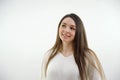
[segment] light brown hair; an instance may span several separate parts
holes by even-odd
[[[82,20],[81,21],[80,17],[73,13],[69,14],[68,14],[63,17],[60,21],[58,25],[58,28],[56,41],[54,45],[50,50],[52,51],[49,57],[45,68],[46,69],[45,72],[46,75],[47,68],[49,64],[49,63],[60,50],[62,47],[62,42],[59,36],[59,28],[61,24],[61,23],[65,18],[69,17],[73,19],[76,25],[76,30],[75,37],[73,42],[74,54],[74,58],[76,63],[78,67],[81,80],[92,80],[88,77],[89,73],[89,70],[88,72],[89,66],[86,64],[90,64],[93,68],[94,69],[96,69],[100,75],[102,80],[106,79],[105,78],[103,70],[101,64],[98,59],[94,52],[88,47],[87,38],[86,39],[86,34]]]

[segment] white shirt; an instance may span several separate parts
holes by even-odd
[[[51,59],[48,65],[46,75],[45,77],[45,69],[47,61],[51,52],[46,52],[48,53],[44,56],[43,61],[42,67],[41,69],[42,73],[41,76],[41,80],[80,80],[80,77],[78,68],[76,63],[74,59],[74,57],[75,56],[71,55],[67,57],[63,56],[62,52],[61,54],[60,52],[55,55],[53,59]],[[101,80],[100,75],[97,70],[94,69],[94,67],[91,67],[93,66],[89,64],[87,60],[87,64],[86,62],[88,68],[87,69],[87,76],[89,79],[90,80]],[[89,60],[93,58],[89,55],[88,56],[90,59]]]
[[[67,57],[63,56],[63,54],[62,53],[58,53],[50,62],[47,69],[46,80],[80,80],[80,77],[78,68],[76,63],[74,59],[74,57],[75,56],[71,55]]]

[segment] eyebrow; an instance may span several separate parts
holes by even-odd
[[[61,23],[66,25],[66,23],[64,22]],[[74,27],[76,26],[74,25],[70,25]]]
[[[64,22],[62,22],[62,24],[67,24]]]

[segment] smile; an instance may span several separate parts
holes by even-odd
[[[70,37],[70,35],[64,34],[61,35],[64,37]]]

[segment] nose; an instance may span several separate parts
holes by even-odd
[[[65,30],[66,32],[70,32],[70,31],[69,27],[66,27]]]

